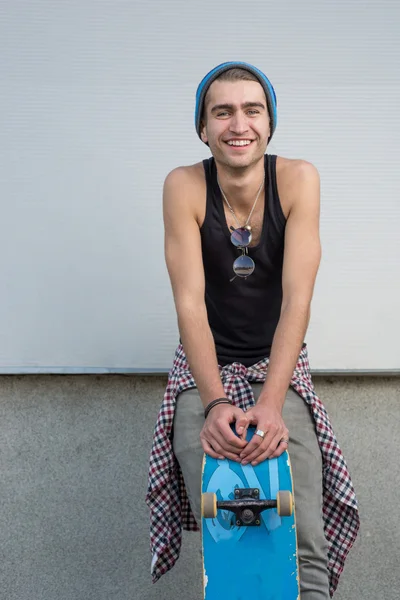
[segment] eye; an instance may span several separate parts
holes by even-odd
[[[217,113],[217,117],[221,117],[228,116],[229,113],[226,111],[222,111]]]
[[[250,109],[248,112],[248,114],[252,115],[259,114],[259,111],[255,109]]]

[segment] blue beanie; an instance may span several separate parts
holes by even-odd
[[[266,97],[268,110],[271,122],[271,129],[270,140],[277,126],[277,106],[276,95],[273,86],[265,75],[257,68],[247,63],[241,62],[227,62],[219,65],[209,72],[200,83],[197,89],[196,95],[195,118],[195,128],[201,140],[200,127],[200,123],[204,105],[205,96],[211,84],[224,72],[234,68],[240,68],[248,71],[255,76],[263,87]]]

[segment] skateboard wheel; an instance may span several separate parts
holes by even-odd
[[[277,511],[280,516],[291,516],[293,512],[293,497],[290,491],[279,491],[277,494]]]
[[[202,516],[205,518],[215,518],[217,515],[217,497],[215,493],[206,492],[202,494]]]

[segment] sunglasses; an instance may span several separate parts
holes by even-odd
[[[245,279],[252,274],[255,268],[255,264],[252,258],[248,254],[248,247],[252,239],[252,234],[250,228],[242,227],[236,229],[231,226],[231,241],[233,245],[243,252],[233,263],[233,270],[236,276],[229,280],[232,282],[237,276]]]

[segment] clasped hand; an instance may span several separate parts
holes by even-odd
[[[246,411],[231,405],[221,404],[212,408],[204,424],[200,437],[204,452],[215,458],[223,459],[227,458],[245,465],[251,462],[253,466],[268,458],[275,458],[282,454],[288,447],[289,433],[284,423],[280,409],[273,406],[259,403]],[[245,441],[247,430],[250,425],[256,426],[256,430],[264,433],[264,437],[255,434],[249,442]],[[233,432],[231,426],[234,422],[237,435]]]

